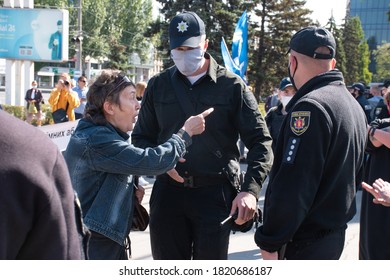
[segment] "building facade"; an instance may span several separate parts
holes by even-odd
[[[357,15],[360,19],[362,27],[364,34],[369,46],[370,51],[375,50],[377,46],[385,43],[390,43],[390,23],[389,18],[390,4],[390,0],[348,0],[347,5],[347,16],[353,17]],[[375,61],[371,57],[371,62],[368,69],[372,72],[375,72]]]

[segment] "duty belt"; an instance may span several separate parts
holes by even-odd
[[[218,175],[198,176],[182,176],[184,180],[184,183],[177,182],[168,175],[165,174],[157,176],[157,180],[161,182],[167,183],[171,185],[187,188],[198,188],[215,185],[222,184],[230,184],[227,178],[222,174]]]

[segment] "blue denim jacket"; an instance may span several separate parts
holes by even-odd
[[[69,170],[73,186],[79,197],[84,218],[85,225],[90,229],[108,237],[123,246],[126,237],[129,233],[131,225],[133,187],[128,183],[130,174],[137,175],[157,175],[162,174],[175,167],[179,159],[185,152],[185,144],[181,138],[175,134],[165,143],[154,148],[139,149],[128,143],[129,136],[125,133],[118,131],[111,125],[97,125],[83,118],[79,123],[70,141],[64,154]]]

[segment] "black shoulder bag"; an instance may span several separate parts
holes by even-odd
[[[206,130],[202,133],[203,137],[199,139],[201,139],[211,152],[211,153],[215,155],[217,162],[221,167],[222,171],[236,191],[240,192],[244,177],[245,172],[240,172],[240,166],[238,162],[234,160],[229,160],[225,155],[215,139],[211,134],[209,130]],[[185,113],[187,118],[196,115],[196,112],[188,96],[188,92],[184,85],[183,85],[182,81],[175,82],[172,78],[176,71],[176,67],[172,67],[169,71],[171,80],[174,87],[176,96],[182,108]],[[261,223],[261,210],[257,208],[254,218],[241,225],[237,225],[237,224],[233,222],[232,229],[233,232],[239,231],[242,232],[247,232],[252,228],[254,224],[257,226],[260,221]],[[234,215],[232,218],[235,219]]]
[[[69,102],[67,102],[66,109],[60,108],[53,112],[52,111],[52,115],[54,122],[55,123],[59,123],[68,122],[69,119],[68,118],[67,112],[69,104]]]

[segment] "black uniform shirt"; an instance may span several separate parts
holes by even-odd
[[[176,96],[175,89],[172,83],[182,83],[184,90],[179,94],[188,94],[197,114],[213,106],[214,110],[206,119],[206,130],[210,132],[225,154],[227,159],[239,159],[239,153],[237,142],[239,135],[249,151],[247,157],[248,166],[244,184],[241,189],[250,192],[258,197],[261,185],[268,173],[272,162],[271,139],[266,125],[253,94],[249,91],[242,79],[219,65],[207,52],[204,56],[211,61],[206,75],[192,85],[180,72],[167,70],[155,76],[149,81],[141,106],[139,116],[132,135],[132,141],[134,145],[143,148],[157,145],[166,141],[171,135],[179,130],[189,116],[182,108]],[[221,174],[221,164],[217,162],[217,157],[212,153],[201,139],[204,134],[192,136],[192,145],[188,147],[188,152],[185,157],[185,163],[178,163],[176,169],[180,175],[203,176]]]
[[[364,114],[358,103],[346,89],[342,75],[339,71],[334,70],[315,77],[306,83],[296,94],[287,106],[288,113],[282,126],[276,148],[274,164],[270,173],[270,179],[266,194],[264,210],[264,224],[256,231],[255,240],[258,246],[266,251],[273,252],[279,249],[290,240],[314,237],[319,233],[330,230],[343,228],[356,212],[355,197],[356,178],[360,179],[362,167],[366,137],[366,122]]]

